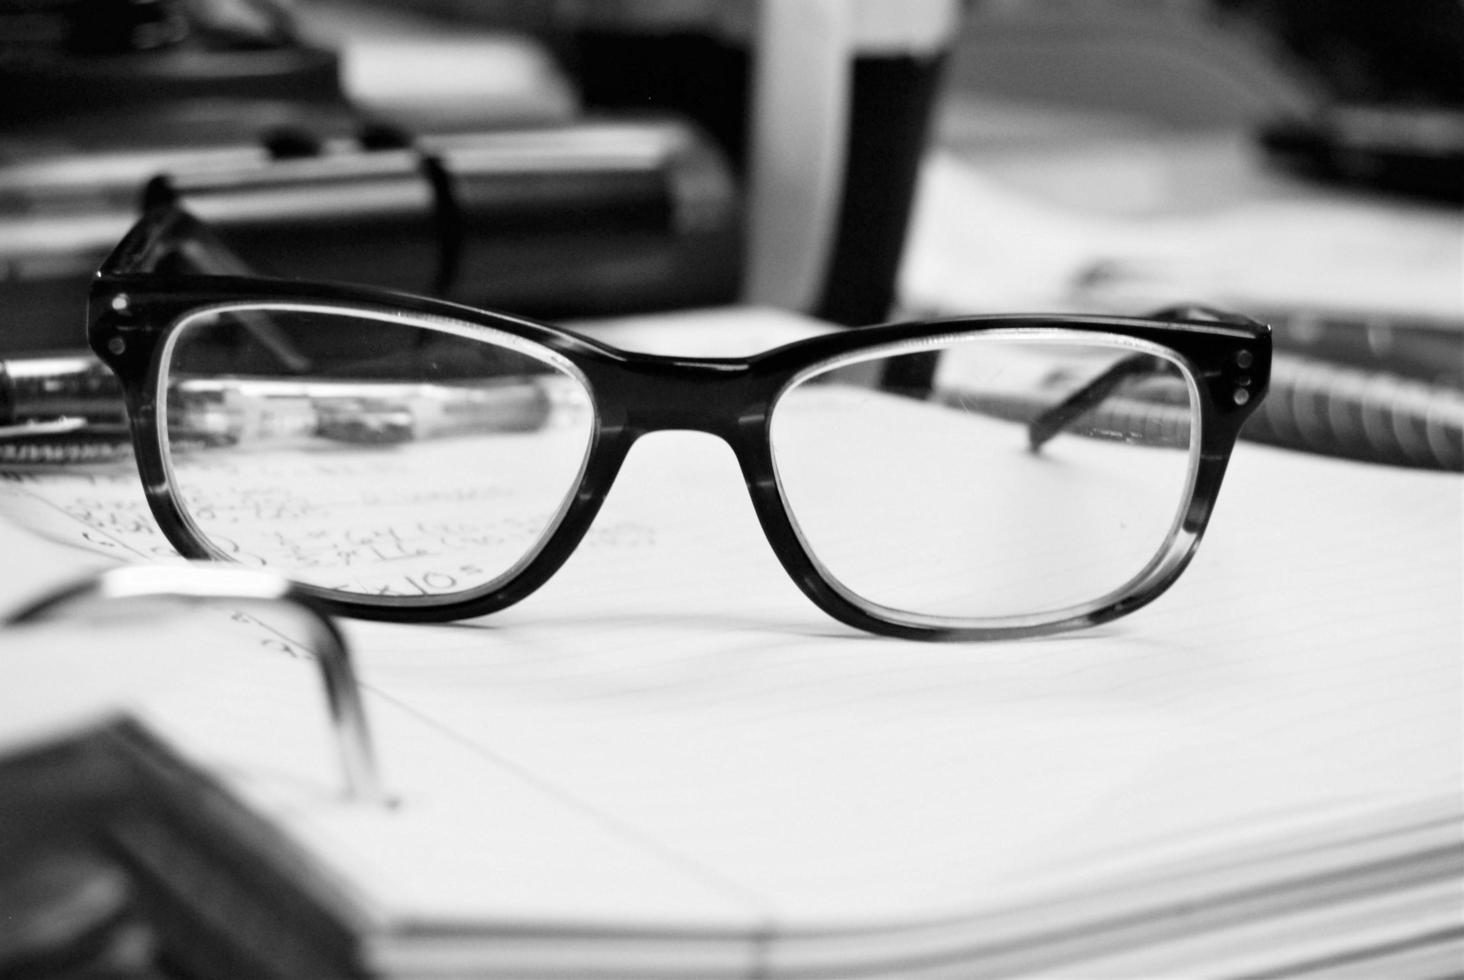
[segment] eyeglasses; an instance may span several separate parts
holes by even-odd
[[[1181,309],[1155,318],[991,316],[854,329],[812,337],[743,359],[687,359],[627,352],[557,327],[425,298],[363,288],[248,277],[201,223],[177,208],[157,208],[132,229],[98,273],[90,299],[89,340],[121,382],[147,501],[167,537],[183,556],[257,564],[299,580],[334,613],[374,619],[436,621],[478,616],[514,604],[548,580],[583,538],[633,442],[652,431],[687,428],[721,437],[735,452],[759,521],[784,568],[812,602],[846,624],[881,634],[917,638],[982,639],[1042,634],[1111,620],[1153,600],[1180,575],[1205,529],[1239,429],[1264,394],[1271,364],[1269,329],[1244,317]]]

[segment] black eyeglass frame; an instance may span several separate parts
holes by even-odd
[[[89,290],[88,341],[122,387],[136,459],[149,507],[167,539],[185,558],[219,558],[184,511],[171,485],[159,413],[166,341],[181,319],[199,310],[241,303],[298,303],[362,311],[442,317],[512,335],[556,352],[572,363],[590,388],[596,423],[578,486],[539,546],[509,577],[463,592],[439,596],[359,596],[303,585],[329,612],[358,618],[413,622],[457,621],[501,610],[534,592],[566,561],[588,530],[633,443],[654,430],[694,430],[720,437],[734,450],[762,530],[787,573],[816,606],[848,626],[883,635],[916,639],[981,640],[1040,635],[1107,622],[1155,600],[1189,563],[1209,521],[1237,434],[1266,391],[1271,355],[1270,327],[1242,316],[1182,311],[1203,320],[1027,314],[954,318],[849,329],[803,339],[745,358],[685,358],[626,351],[556,326],[437,299],[361,286],[234,275],[242,267],[199,220],[176,206],[148,210],[102,265]],[[823,572],[798,532],[779,485],[769,435],[771,409],[791,382],[823,363],[896,344],[900,349],[976,332],[1054,330],[1116,335],[1158,345],[1188,365],[1197,391],[1200,445],[1189,498],[1165,548],[1121,595],[1112,594],[1054,619],[1044,612],[970,626],[937,617],[899,613],[862,600]],[[157,269],[163,258],[185,246],[218,260],[201,264],[230,274],[183,274]]]

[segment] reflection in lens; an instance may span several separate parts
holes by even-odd
[[[174,494],[216,556],[267,567],[312,584],[354,594],[407,596],[454,595],[503,578],[531,557],[556,524],[581,475],[594,423],[589,393],[576,372],[558,354],[507,334],[444,320],[281,304],[216,309],[192,315],[172,334],[163,372],[161,400]]]
[[[772,413],[771,436],[778,479],[795,525],[817,562],[856,601],[906,615],[905,620],[988,621],[1022,618],[1055,619],[1100,602],[1129,587],[1165,549],[1190,496],[1199,430],[1195,391],[1184,364],[1162,348],[1114,336],[1053,330],[1036,333],[993,332],[918,346],[895,347],[822,366],[802,376],[782,394]]]

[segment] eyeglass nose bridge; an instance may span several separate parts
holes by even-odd
[[[758,375],[748,361],[728,359],[694,359],[659,357],[622,365],[621,369],[595,383],[610,404],[624,407],[623,427],[635,437],[657,431],[682,430],[708,433],[734,444],[749,424],[758,425],[765,418],[773,386],[767,379]]]

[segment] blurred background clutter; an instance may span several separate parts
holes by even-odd
[[[699,131],[666,113],[588,114],[573,80],[537,38],[490,23],[456,24],[383,6],[122,0],[43,3],[5,1],[0,7],[0,343],[5,351],[82,346],[81,317],[88,278],[138,214],[147,195],[176,198],[209,222],[259,273],[365,282],[548,317],[727,302],[735,296],[739,246],[736,190],[722,155]]]
[[[0,0],[0,352],[78,347],[86,279],[150,197],[177,199],[210,222],[261,273],[370,282],[543,317],[599,315],[751,302],[783,306],[849,325],[910,313],[1085,307],[1124,310],[1181,299],[1240,304],[1281,319],[1405,318],[1452,331],[1461,319],[1459,206],[1464,200],[1464,3],[1422,0],[1401,8],[1358,0],[815,0],[720,3],[709,0],[438,0],[410,5],[333,0]]]
[[[1227,306],[1273,324],[1276,349],[1269,392],[1244,437],[1368,461],[1464,471],[1464,0],[617,0],[0,0],[0,381],[13,355],[83,350],[87,291],[93,273],[148,203],[181,202],[262,275],[368,283],[551,320],[749,305],[779,307],[849,327],[902,317],[1021,311],[1142,313],[1179,303]],[[100,868],[38,852],[15,869],[19,898],[1,901],[0,975],[30,975],[74,943],[107,962],[142,960],[122,885]],[[1380,501],[1354,522],[1320,505],[1314,525],[1356,534],[1344,573],[1373,579],[1373,545],[1395,553],[1393,483],[1366,480],[1349,500]],[[1293,492],[1326,506],[1337,470],[1320,470],[1311,484],[1266,486],[1250,506]],[[1358,624],[1400,633],[1396,617],[1371,623],[1342,617],[1318,635],[1321,644]],[[83,908],[73,901],[81,883],[102,881]],[[0,385],[0,428],[14,408]]]

